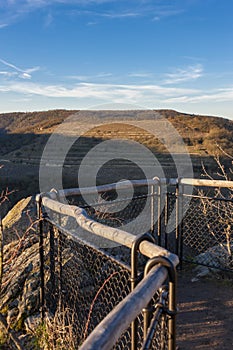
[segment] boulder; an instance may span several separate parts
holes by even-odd
[[[210,267],[217,268],[232,268],[233,264],[233,244],[231,244],[230,249],[230,253],[229,251],[229,247],[225,244],[220,244],[212,247],[208,249],[194,258],[194,262],[200,264],[206,265]]]
[[[22,237],[31,225],[36,219],[36,207],[35,202],[33,197],[28,197],[20,200],[7,214],[2,220],[4,236],[4,244],[7,244],[19,238],[17,236]]]

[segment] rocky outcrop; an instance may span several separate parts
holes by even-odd
[[[4,233],[4,243],[5,245],[23,236],[28,229],[31,225],[36,219],[36,207],[35,202],[33,197],[28,197],[20,200],[7,214],[2,221]]]
[[[213,267],[214,268],[231,269],[233,266],[233,244],[232,244],[228,246],[225,244],[219,244],[217,245],[207,249],[206,251],[198,255],[194,258],[194,262],[198,264],[202,264]]]
[[[23,350],[28,348],[24,341],[27,337],[25,327],[28,318],[32,319],[32,317],[38,316],[39,310],[40,277],[39,248],[38,238],[36,230],[36,226],[35,215],[36,211],[35,206],[31,197],[20,201],[7,215],[3,220],[4,234],[8,241],[13,239],[12,235],[13,231],[17,230],[18,239],[5,244],[3,251],[3,273],[0,296],[0,315],[10,329],[15,331],[21,340]],[[11,348],[9,344],[9,349]]]

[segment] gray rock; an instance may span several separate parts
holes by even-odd
[[[214,268],[225,268],[231,265],[232,263],[233,247],[233,243],[230,248],[231,252],[231,255],[226,244],[219,244],[208,249],[194,258],[194,262],[196,263],[208,265]]]
[[[32,221],[36,221],[36,206],[33,197],[28,197],[21,200],[11,209],[3,219],[2,224],[3,222],[4,238],[4,243],[7,244],[16,239],[18,234],[20,237],[24,235],[26,231],[30,226]],[[16,234],[17,231],[17,235]]]

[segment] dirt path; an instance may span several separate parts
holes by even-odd
[[[177,344],[179,350],[200,350],[204,349],[223,350],[228,350],[233,349],[233,283],[225,280],[219,280],[213,277],[211,278],[203,277],[197,281],[193,282],[191,281],[195,274],[191,271],[183,271],[178,273],[178,303],[179,313],[177,319]]]

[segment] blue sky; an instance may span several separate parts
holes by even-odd
[[[149,108],[170,108],[189,113],[215,115],[233,118],[233,0],[225,0],[112,0],[0,0],[0,112],[43,110],[56,108],[77,109],[84,109],[99,105],[124,103]]]

